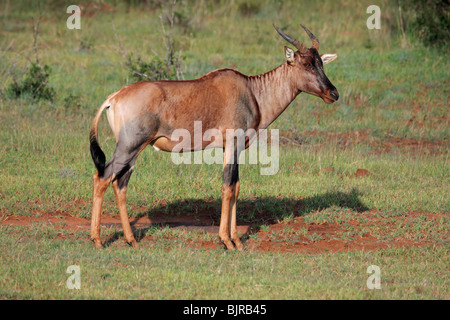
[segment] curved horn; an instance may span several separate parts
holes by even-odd
[[[301,24],[300,25],[306,32],[312,41],[312,47],[318,51],[319,51],[319,41],[306,27]]]
[[[289,42],[293,45],[298,49],[300,53],[302,53],[306,52],[307,48],[307,47],[302,44],[302,43],[286,34],[279,29],[273,24],[273,25],[276,30],[285,40]]]

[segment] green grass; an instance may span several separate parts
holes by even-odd
[[[183,71],[186,79],[194,79],[216,68],[231,67],[249,75],[263,73],[284,62],[283,41],[272,28],[272,23],[309,45],[308,39],[297,24],[303,23],[320,39],[321,53],[338,53],[340,57],[325,68],[327,75],[340,92],[340,101],[328,106],[316,97],[301,94],[269,128],[281,130],[280,171],[274,176],[261,176],[260,165],[242,165],[240,169],[241,186],[238,204],[238,223],[254,223],[276,240],[288,243],[306,236],[310,242],[323,240],[323,236],[304,229],[295,231],[290,224],[299,215],[308,223],[338,223],[342,228],[339,239],[350,239],[369,233],[385,243],[400,237],[416,242],[426,240],[433,244],[417,248],[393,248],[370,251],[304,255],[249,251],[242,253],[186,248],[187,240],[214,240],[211,235],[155,227],[146,231],[146,235],[161,239],[153,242],[141,241],[141,248],[134,250],[115,243],[104,250],[95,250],[87,240],[88,231],[64,231],[57,226],[39,224],[26,227],[0,225],[0,297],[7,299],[91,298],[212,299],[448,299],[448,218],[430,219],[434,213],[449,214],[449,132],[448,103],[450,81],[448,53],[424,47],[409,32],[405,42],[398,27],[398,4],[390,1],[383,1],[382,30],[367,30],[365,11],[370,2],[308,1],[220,1],[179,4],[180,24],[173,29],[183,56]],[[5,93],[14,76],[20,77],[34,58],[31,19],[38,16],[37,6],[24,1],[0,2],[0,59],[0,220],[16,215],[37,217],[45,213],[90,217],[93,167],[89,152],[88,133],[97,109],[109,94],[131,82],[115,33],[128,51],[148,59],[154,50],[163,56],[164,48],[160,30],[159,8],[127,5],[120,1],[106,2],[113,10],[86,5],[81,30],[67,30],[65,6],[61,1],[44,2],[45,12],[38,40],[39,60],[52,68],[50,83],[56,93],[54,102],[36,101],[27,96],[12,100]],[[151,215],[162,210],[168,215],[193,215],[206,210],[217,219],[220,211],[221,165],[173,165],[169,154],[147,148],[140,155],[128,189],[128,208],[131,216]],[[108,158],[113,154],[115,142],[104,116],[100,123],[100,143]],[[82,273],[82,289],[72,291],[65,287],[67,266],[80,265]],[[368,290],[366,268],[373,264],[381,267],[382,290]],[[117,214],[113,192],[108,189],[102,212],[112,215]],[[383,224],[369,225],[368,211],[396,228],[386,229]],[[287,223],[279,234],[270,233],[270,225]],[[369,176],[354,178],[357,169],[369,170]],[[117,230],[102,230],[102,237],[115,236]],[[412,211],[428,213],[406,219]],[[249,241],[258,241],[257,233],[249,235]],[[362,224],[357,228],[348,223],[355,220]]]
[[[237,299],[245,298],[258,299],[396,299],[448,298],[448,247],[425,247],[412,249],[396,248],[379,251],[335,253],[317,255],[263,254],[253,252],[233,253],[220,250],[186,250],[182,243],[164,242],[151,245],[145,244],[139,249],[113,246],[100,251],[86,244],[86,239],[72,239],[68,234],[66,240],[57,240],[55,232],[42,225],[36,225],[34,229],[1,226],[0,241],[2,256],[0,267],[0,296],[4,298],[35,299]],[[81,290],[69,290],[65,284],[70,275],[65,272],[70,265],[79,265],[81,273]],[[369,275],[366,271],[369,265],[378,265],[381,271],[381,290],[368,290],[366,284]]]
[[[363,152],[352,150],[341,150],[331,145],[326,149],[282,147],[280,151],[280,169],[275,176],[260,176],[261,166],[243,164],[240,171],[241,181],[240,200],[250,200],[254,197],[293,199],[300,197],[309,199],[310,205],[305,211],[335,203],[338,199],[332,199],[333,195],[356,193],[352,200],[355,205],[371,209],[412,211],[449,212],[448,179],[449,170],[447,156],[417,155],[412,157],[408,154],[394,153],[369,156]],[[88,146],[81,129],[77,140],[63,128],[56,128],[61,134],[39,128],[37,133],[5,131],[4,135],[14,135],[5,139],[16,139],[8,147],[18,149],[14,152],[8,152],[9,156],[3,159],[0,180],[3,186],[0,210],[6,213],[17,213],[36,210],[55,212],[59,210],[84,217],[90,216],[91,176],[94,172],[91,160],[86,150]],[[149,148],[140,155],[128,189],[128,203],[137,208],[145,206],[149,211],[158,206],[162,199],[171,204],[186,199],[220,199],[221,165],[173,165],[169,153],[157,153]],[[109,213],[116,212],[114,195],[111,188],[106,195],[105,208]],[[370,176],[357,178],[353,177],[358,168],[364,168],[370,172]],[[141,211],[131,210],[130,215],[140,215]],[[334,172],[326,172],[324,168],[334,168]],[[47,136],[43,142],[39,137]],[[42,145],[48,142],[48,148]],[[58,202],[63,206],[54,206]]]

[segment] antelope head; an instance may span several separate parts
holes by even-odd
[[[319,55],[319,41],[307,28],[302,25],[301,26],[306,32],[312,41],[312,47],[308,48],[302,43],[286,34],[274,25],[274,27],[279,34],[286,40],[297,48],[296,52],[289,47],[285,47],[285,54],[288,64],[292,67],[294,72],[298,74],[296,77],[297,81],[296,85],[298,90],[317,96],[323,99],[325,103],[330,104],[338,100],[339,94],[337,90],[329,80],[324,72],[323,66],[337,58],[338,54],[325,54]]]

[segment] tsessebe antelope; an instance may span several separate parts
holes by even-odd
[[[266,73],[255,76],[246,76],[232,69],[222,69],[213,71],[198,79],[185,81],[143,81],[131,84],[110,95],[99,109],[90,132],[90,149],[93,160],[98,172],[93,176],[93,207],[91,227],[91,239],[97,247],[101,247],[100,232],[101,208],[105,191],[111,182],[117,201],[126,242],[134,246],[137,245],[129,223],[126,206],[126,197],[127,185],[134,167],[137,156],[150,143],[155,149],[171,152],[179,142],[171,140],[171,134],[177,129],[185,129],[194,135],[194,121],[201,121],[203,131],[214,128],[220,131],[225,138],[227,129],[253,130],[257,132],[268,127],[287,107],[299,93],[304,92],[320,97],[328,104],[338,100],[339,93],[324,73],[323,66],[336,58],[338,54],[327,54],[319,55],[319,41],[309,30],[301,25],[312,41],[312,47],[308,48],[300,42],[284,33],[275,26],[276,31],[286,40],[296,47],[297,51],[285,46],[286,62]],[[235,143],[227,144],[225,139],[214,146],[224,149],[222,203],[219,236],[227,249],[244,249],[237,232],[236,221],[236,203],[239,192],[238,158],[241,151]],[[97,136],[98,122],[105,108],[109,124],[115,136],[116,148],[112,158],[105,165],[105,156],[98,143]],[[201,150],[212,145],[208,141],[200,145],[190,145],[185,151]]]

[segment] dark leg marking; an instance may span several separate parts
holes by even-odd
[[[234,150],[232,155],[233,161],[233,163],[227,164],[229,163],[225,163],[223,170],[223,185],[230,186],[235,185],[237,181],[239,181],[238,159],[240,152],[241,151],[238,152],[241,146],[238,146],[238,142],[236,137],[234,140]],[[225,158],[224,161],[228,161]]]
[[[128,169],[125,171],[126,170],[122,170],[123,174],[119,175],[117,179],[118,181],[118,185],[119,189],[123,189],[123,188],[127,187],[129,180],[133,171],[133,168],[128,165],[123,169]]]
[[[223,170],[223,184],[227,186],[231,186],[235,184],[238,180],[239,182],[239,173],[238,166],[237,162],[232,164],[226,164]]]

